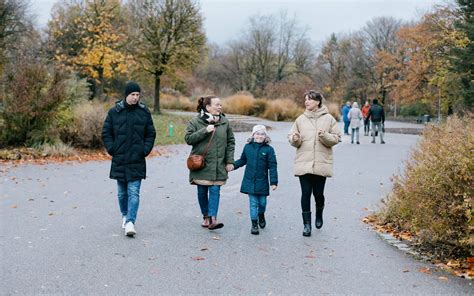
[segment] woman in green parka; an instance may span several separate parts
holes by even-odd
[[[203,155],[207,145],[212,137],[205,159],[205,165],[203,169],[195,171],[190,171],[189,177],[190,183],[197,186],[198,201],[200,206],[203,217],[203,223],[200,225],[211,230],[224,227],[223,223],[219,223],[216,219],[219,205],[220,193],[220,187],[225,184],[228,177],[228,172],[233,169],[234,159],[235,140],[233,132],[228,120],[222,112],[222,106],[219,98],[215,96],[206,96],[200,98],[198,101],[197,111],[200,113],[189,122],[186,129],[185,140],[188,145],[192,145],[192,149],[191,154],[198,154]]]

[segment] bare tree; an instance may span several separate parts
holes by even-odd
[[[380,53],[385,52],[393,55],[396,51],[397,45],[397,33],[402,26],[402,22],[392,17],[379,17],[367,22],[366,26],[361,30],[365,35],[367,47],[370,51],[370,54],[372,58],[372,64],[375,66]],[[391,87],[386,83],[385,77],[389,74],[381,70],[375,78],[379,94],[383,103],[385,102],[387,94]]]
[[[367,39],[369,47],[372,50],[373,54],[377,51],[386,51],[392,54],[396,48],[396,41],[397,39],[396,34],[401,27],[402,24],[400,20],[396,20],[395,18],[391,17],[379,17],[368,21],[362,31],[365,35]]]
[[[275,22],[273,16],[261,16],[257,15],[250,18],[250,23],[247,34],[247,42],[246,53],[250,59],[251,62],[254,66],[252,75],[255,75],[255,86],[256,90],[263,91],[266,85],[270,81],[272,74],[272,70],[274,58],[274,46],[276,39],[274,30]]]
[[[28,12],[29,2],[26,0],[0,0],[0,75],[2,75],[7,58],[7,43],[8,45],[8,52],[22,47],[16,42],[21,38],[32,31],[33,27],[31,21],[31,17]]]
[[[315,54],[313,47],[308,39],[303,32],[297,39],[294,46],[292,56],[296,69],[298,73],[307,75],[310,74]]]
[[[155,84],[154,112],[160,113],[160,93],[161,75],[173,72],[178,68],[185,69],[190,68],[198,63],[205,43],[205,36],[202,26],[202,19],[197,2],[190,0],[131,0],[129,3],[133,17],[132,22],[135,26],[135,35],[130,35],[134,39],[133,46],[133,51],[139,62],[142,69],[154,76]]]

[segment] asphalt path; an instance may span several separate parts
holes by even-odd
[[[324,227],[320,230],[313,229],[312,237],[302,237],[299,181],[293,174],[293,159],[296,151],[287,143],[286,136],[291,124],[247,119],[251,123],[264,123],[272,127],[270,132],[277,155],[280,186],[268,199],[267,226],[258,236],[251,235],[247,196],[239,192],[243,169],[232,172],[226,185],[222,186],[219,219],[226,224],[222,230],[210,231],[200,227],[201,220],[195,186],[189,185],[185,160],[190,150],[190,146],[178,145],[157,148],[164,152],[163,156],[147,159],[148,177],[142,184],[140,208],[136,228],[138,233],[134,239],[123,236],[116,194],[116,183],[108,178],[110,161],[84,163],[0,165],[0,253],[2,295],[77,294],[111,295],[201,294],[449,294],[474,294],[470,281],[454,277],[389,245],[360,220],[370,212],[377,209],[381,200],[391,189],[390,177],[403,168],[403,162],[419,138],[413,135],[385,134],[386,145],[370,143],[371,137],[361,136],[361,145],[351,145],[347,135],[334,149],[334,176],[326,182],[326,202]],[[236,133],[236,158],[239,157],[249,133]],[[386,127],[394,127],[398,123],[387,123]]]

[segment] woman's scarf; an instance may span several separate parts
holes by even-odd
[[[210,113],[206,112],[203,110],[201,110],[201,118],[208,122],[208,123],[213,124],[219,122],[220,118],[220,115],[213,115]]]

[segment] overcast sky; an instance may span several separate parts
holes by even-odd
[[[257,14],[276,14],[285,9],[289,16],[297,16],[299,25],[308,28],[308,36],[314,42],[320,42],[329,37],[331,33],[346,33],[359,30],[370,20],[375,17],[388,16],[408,21],[419,19],[422,14],[426,12],[435,4],[444,3],[448,0],[365,0],[361,1],[351,0],[305,0],[283,1],[259,0],[201,0],[201,10],[204,16],[204,24],[208,40],[221,45],[230,40],[237,38],[245,27],[250,16]],[[39,27],[44,27],[49,19],[52,6],[58,0],[31,0],[33,7],[32,12],[37,15],[37,23]]]

